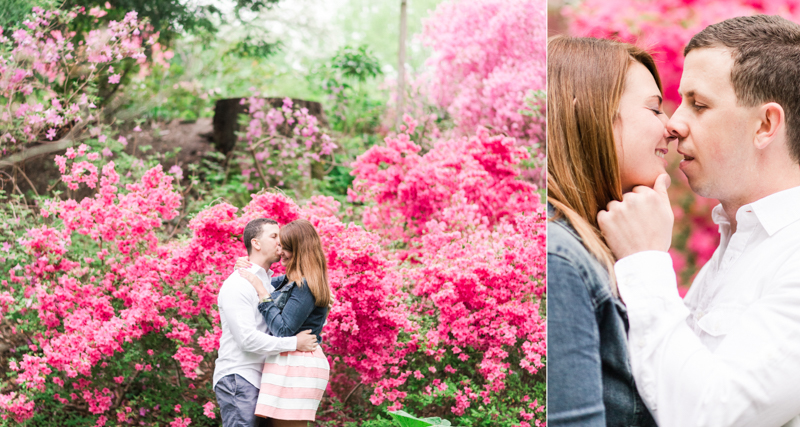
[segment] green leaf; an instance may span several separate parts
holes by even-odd
[[[423,418],[425,419],[418,418],[402,410],[400,411],[390,411],[389,413],[398,424],[402,427],[420,427],[429,426],[450,427],[451,423],[447,420],[437,417]]]

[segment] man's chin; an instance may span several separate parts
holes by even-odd
[[[711,195],[713,192],[709,190],[708,186],[704,184],[701,180],[696,177],[693,178],[686,174],[690,189],[699,196],[706,198],[716,198]]]

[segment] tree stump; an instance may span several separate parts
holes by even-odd
[[[236,132],[242,130],[238,122],[239,114],[246,114],[247,110],[246,98],[231,98],[218,100],[215,105],[215,111],[213,121],[213,132],[215,148],[223,154],[227,154],[233,150],[236,145],[237,139]],[[296,99],[292,99],[293,107],[298,108],[307,108],[310,114],[316,117],[319,121],[321,125],[326,125],[322,105],[318,102]],[[265,98],[268,104],[275,108],[282,108],[284,98],[275,98]],[[291,136],[291,128],[287,126],[286,129],[281,129],[281,133],[287,136]],[[241,104],[244,99],[245,103]]]

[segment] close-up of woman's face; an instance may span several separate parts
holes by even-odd
[[[621,182],[623,192],[628,192],[638,185],[652,186],[659,175],[665,173],[667,164],[665,157],[671,140],[665,132],[665,127],[668,117],[663,111],[661,94],[653,76],[643,64],[633,61],[628,68],[623,93],[620,99],[619,115],[614,125],[614,133],[619,159]]]
[[[289,261],[292,257],[292,252],[289,251],[281,247],[280,252],[280,261],[282,266],[285,267],[287,266]]]

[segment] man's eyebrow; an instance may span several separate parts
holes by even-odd
[[[689,98],[694,98],[696,94],[695,90],[691,90],[687,91],[684,95],[679,89],[678,92],[679,96]]]

